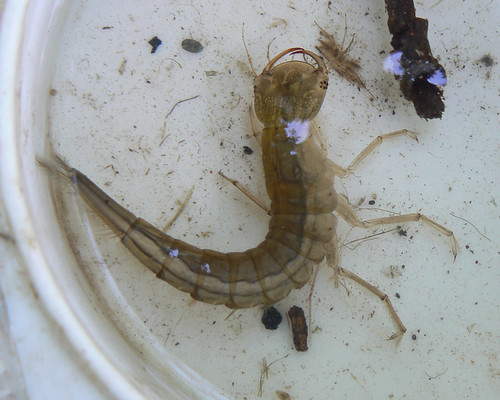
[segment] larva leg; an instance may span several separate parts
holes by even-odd
[[[258,130],[257,128],[257,124],[259,123],[252,106],[251,104],[249,107],[249,115],[252,132],[255,138],[259,145],[263,144],[262,143],[262,130]]]
[[[258,206],[262,209],[268,214],[270,215],[271,211],[263,202],[254,195],[246,188],[242,185],[236,180],[230,178],[220,171],[217,173],[232,184]]]
[[[332,239],[329,243],[325,245],[326,255],[326,264],[334,270],[334,281],[335,287],[338,287],[339,282],[338,278],[339,274],[339,267],[338,238],[336,232]]]
[[[440,233],[451,239],[452,244],[452,252],[455,261],[457,254],[458,243],[452,231],[439,224],[425,215],[418,213],[398,215],[387,217],[373,219],[362,221],[368,226],[375,226],[385,224],[391,224],[409,222],[416,222],[421,220]]]
[[[406,328],[394,308],[387,294],[381,291],[376,287],[345,268],[339,267],[338,262],[338,252],[337,237],[335,236],[330,243],[325,246],[327,252],[326,259],[328,265],[333,268],[335,273],[334,277],[336,286],[338,286],[338,276],[341,275],[346,277],[354,281],[374,294],[383,302],[386,304],[392,317],[398,326],[398,331],[389,337],[389,340],[395,339],[401,336],[406,332]]]
[[[356,282],[377,296],[380,300],[386,304],[392,317],[396,323],[398,327],[398,332],[396,332],[389,337],[389,340],[395,339],[402,336],[407,330],[393,306],[387,294],[381,291],[376,287],[359,277],[359,276],[348,270],[343,268],[339,268],[339,273],[342,275],[347,277]]]
[[[360,220],[345,197],[341,195],[338,195],[338,204],[335,212],[348,223],[352,226],[367,228],[380,225],[393,224],[422,221],[451,240],[452,253],[454,257],[454,261],[456,259],[458,244],[452,231],[439,224],[425,215],[418,213],[398,215],[367,220]]]
[[[417,132],[405,129],[400,130],[388,133],[378,136],[364,149],[357,155],[347,168],[342,167],[330,160],[328,160],[333,170],[337,176],[341,177],[345,177],[351,173],[352,173],[355,168],[372,152],[386,139],[387,139],[401,135],[407,135],[412,138],[418,141],[417,136]]]

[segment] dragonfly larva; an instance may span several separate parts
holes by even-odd
[[[313,267],[325,259],[338,275],[349,277],[373,292],[386,303],[400,329],[393,337],[401,335],[406,329],[397,315],[388,297],[382,292],[353,273],[338,266],[338,250],[335,213],[354,226],[362,227],[422,220],[452,240],[452,253],[456,255],[456,242],[452,232],[421,214],[400,215],[363,221],[358,218],[345,197],[336,193],[333,185],[335,176],[345,176],[378,145],[387,138],[403,134],[414,136],[412,132],[404,130],[379,136],[345,169],[329,160],[314,133],[312,121],[321,108],[328,85],[328,72],[325,63],[316,53],[300,48],[289,48],[270,60],[261,74],[254,78],[255,114],[264,126],[260,134],[267,192],[271,200],[269,230],[263,241],[254,248],[241,252],[224,253],[196,247],[170,236],[123,208],[82,173],[63,164],[65,175],[70,177],[79,193],[117,235],[128,249],[159,278],[201,301],[213,304],[224,304],[231,308],[251,307],[260,304],[272,304],[286,297],[293,288],[300,288],[310,279]],[[279,63],[285,56],[302,55],[305,60],[291,60]],[[309,56],[315,63],[305,61]]]

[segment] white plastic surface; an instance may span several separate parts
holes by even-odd
[[[42,326],[52,326],[43,347],[63,342],[49,363],[82,384],[75,398],[122,398],[257,399],[263,357],[271,365],[263,386],[263,398],[276,398],[275,390],[287,391],[292,399],[355,398],[493,398],[500,390],[500,364],[497,351],[500,346],[500,264],[498,90],[498,42],[495,37],[500,6],[485,0],[453,7],[450,2],[417,3],[417,16],[429,18],[430,44],[448,72],[444,119],[425,122],[416,116],[412,105],[401,98],[397,82],[382,70],[382,60],[390,49],[383,1],[287,3],[279,2],[134,2],[89,0],[85,2],[18,1],[7,6],[2,27],[2,71],[2,84],[1,135],[2,191],[18,256],[1,275],[15,285],[2,284],[15,340],[27,336],[34,326],[25,323],[18,310],[36,305]],[[160,227],[166,224],[190,188],[195,186],[189,205],[169,233],[198,246],[227,251],[242,250],[259,242],[265,233],[268,217],[216,174],[219,169],[242,182],[260,198],[265,198],[260,152],[251,134],[247,110],[252,100],[252,78],[241,39],[242,24],[255,67],[260,71],[266,62],[268,43],[271,56],[290,46],[312,48],[317,44],[318,24],[341,39],[346,12],[349,34],[357,34],[349,54],[362,62],[361,75],[376,99],[333,73],[328,94],[318,120],[331,159],[344,166],[377,135],[402,128],[420,131],[418,143],[402,137],[383,144],[350,178],[339,181],[336,188],[359,206],[401,212],[422,212],[453,230],[461,247],[454,263],[446,239],[422,224],[406,224],[407,238],[391,232],[341,252],[341,264],[388,293],[409,332],[399,341],[385,340],[395,329],[383,303],[351,282],[345,282],[350,292],[332,287],[331,271],[322,266],[314,291],[309,352],[301,354],[294,351],[289,326],[285,320],[277,331],[266,331],[260,323],[261,308],[231,312],[223,307],[198,303],[156,278],[122,248],[119,242],[74,195],[68,182],[59,181],[36,164],[34,155],[45,156],[50,137],[56,151],[129,209]],[[16,344],[28,394],[32,398],[57,398],[44,376],[32,371],[41,364],[28,362],[38,350],[34,341]],[[308,285],[276,305],[283,314],[294,304],[307,310]],[[339,225],[339,236],[346,242],[372,233]],[[200,41],[205,49],[199,54],[187,53],[179,43],[188,37]],[[164,42],[153,55],[147,42],[156,35]],[[388,215],[382,211],[361,211],[364,218]],[[488,53],[495,62],[489,67],[479,60]],[[44,391],[37,393],[37,380],[44,379]],[[245,156],[242,146],[250,146],[255,153]],[[50,197],[53,182],[56,202]]]

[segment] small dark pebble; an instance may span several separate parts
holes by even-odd
[[[412,334],[412,340],[416,340],[417,338],[416,334]]]
[[[152,46],[151,53],[155,53],[157,49],[162,43],[162,41],[156,36],[147,42]]]
[[[243,149],[244,149],[244,153],[248,155],[250,155],[254,152],[253,149],[252,149],[248,146],[244,146]]]
[[[193,53],[197,53],[202,52],[203,48],[202,44],[197,41],[193,39],[186,39],[182,41],[181,45],[183,49],[189,52]]]
[[[399,299],[400,298],[400,294],[398,292],[397,294],[396,292],[395,297]]]
[[[266,329],[274,330],[277,329],[282,320],[282,317],[280,313],[275,307],[271,306],[270,307],[266,307],[264,310],[263,315],[261,320]]]
[[[369,203],[369,205],[374,205],[375,204],[375,200],[370,200]]]

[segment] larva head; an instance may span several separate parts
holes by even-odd
[[[255,111],[258,118],[265,126],[274,126],[293,121],[305,121],[313,119],[320,110],[328,85],[328,72],[324,61],[315,53],[299,48],[291,48],[280,53],[267,64],[262,73],[255,80],[254,90],[255,98]],[[304,61],[294,60],[275,65],[277,61],[286,55],[302,54],[310,56],[317,63],[316,67]]]

